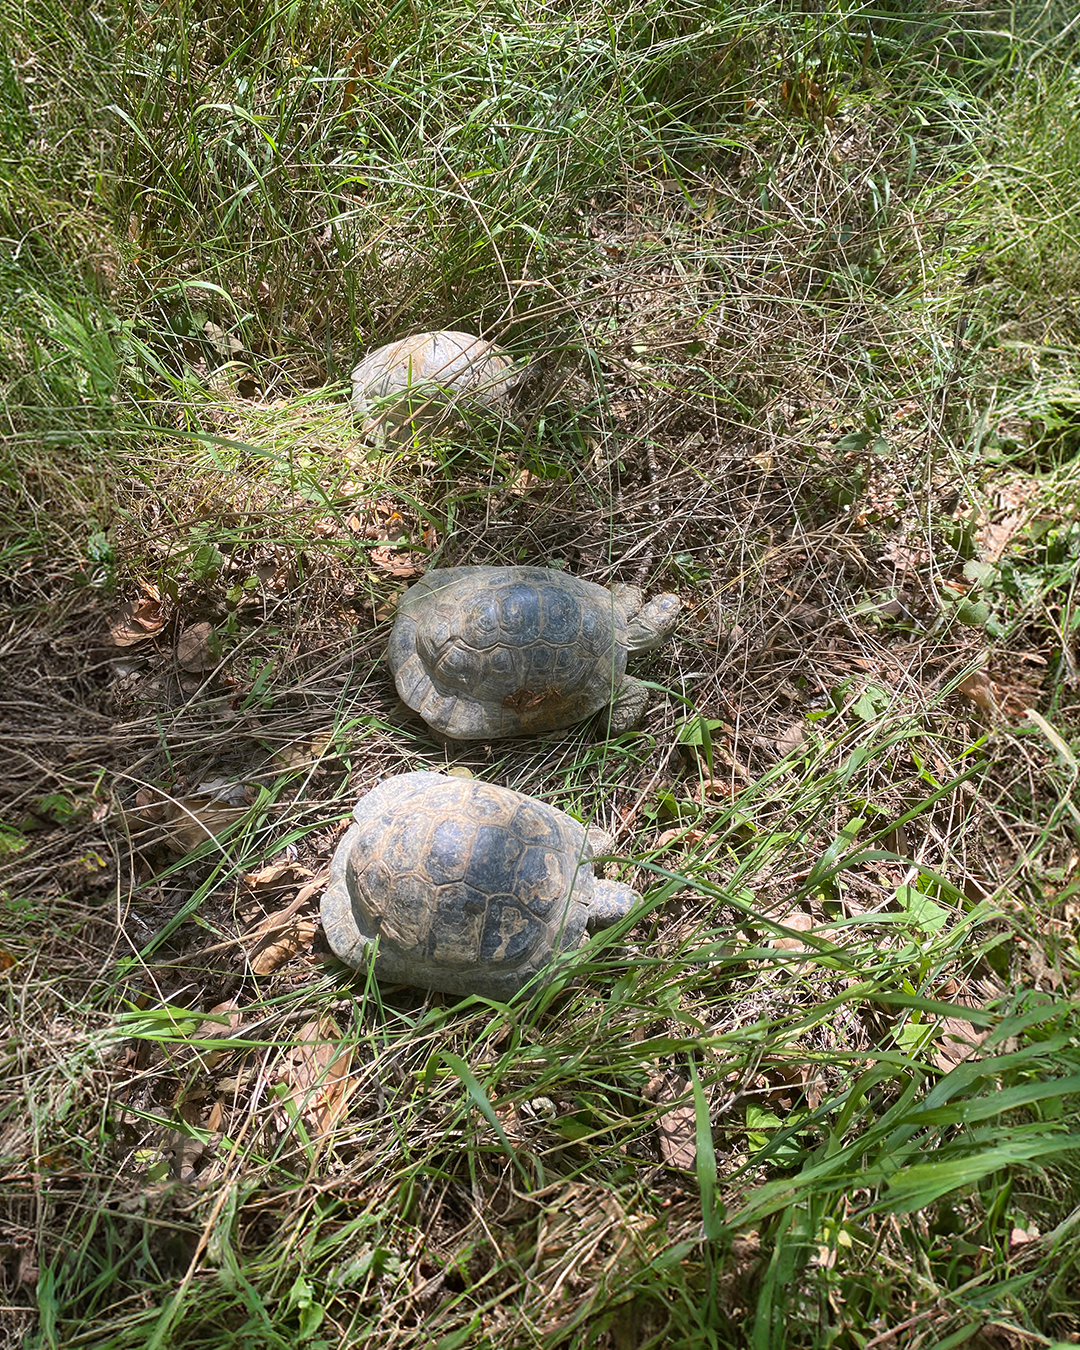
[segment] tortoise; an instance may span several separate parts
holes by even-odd
[[[610,850],[610,840],[599,831],[590,832],[567,813],[511,789],[419,770],[388,778],[369,791],[354,808],[354,821],[335,852],[321,906],[323,927],[334,954],[347,965],[364,969],[373,952],[373,973],[381,980],[456,994],[508,999],[532,981],[560,951],[575,949],[592,932],[624,917],[640,897],[628,886],[596,878],[591,860],[597,852]]]
[[[646,685],[625,675],[628,653],[654,649],[667,639],[675,625],[681,603],[674,594],[663,593],[644,605],[639,588],[615,583],[610,589],[550,568],[523,566],[464,566],[429,570],[400,600],[387,654],[400,698],[438,734],[450,740],[513,737],[566,728],[610,705],[609,731],[616,735],[636,725],[649,701]]]
[[[522,379],[523,371],[504,350],[472,334],[451,330],[441,330],[413,335],[381,347],[367,354],[352,371],[352,409],[364,419],[363,434],[390,440],[408,439],[419,428],[431,429],[480,409],[496,409],[506,404],[510,393]]]

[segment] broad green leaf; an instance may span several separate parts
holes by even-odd
[[[843,436],[833,446],[834,451],[843,452],[859,451],[867,447],[874,438],[869,432],[852,432]]]
[[[949,913],[935,902],[911,885],[905,885],[898,888],[894,894],[894,899],[904,910],[916,928],[925,933],[933,933],[939,931],[949,919]]]
[[[985,626],[991,615],[991,607],[986,601],[974,601],[966,597],[956,603],[956,614],[959,621],[967,626],[980,627]]]
[[[862,693],[851,706],[851,711],[863,721],[872,721],[887,710],[890,704],[890,697],[887,691],[875,685],[868,685]]]

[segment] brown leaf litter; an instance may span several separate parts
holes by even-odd
[[[946,1073],[977,1054],[988,1033],[988,1029],[975,1027],[972,1023],[959,1017],[947,1016],[939,1022],[934,1038],[935,1045],[931,1055],[931,1063]]]
[[[194,1041],[224,1039],[228,1032],[235,1031],[242,1025],[243,1016],[235,996],[214,1005],[192,1033]],[[208,1071],[214,1067],[229,1050],[223,1049],[199,1051],[198,1058],[203,1068]]]
[[[213,624],[204,621],[187,627],[181,632],[177,645],[177,663],[186,671],[193,674],[199,674],[216,666],[219,661],[219,646],[215,638]]]
[[[163,629],[167,621],[160,597],[155,591],[125,604],[108,623],[112,642],[116,647],[130,647],[153,638]]]
[[[311,948],[316,928],[313,900],[324,888],[329,876],[328,870],[324,870],[301,888],[290,903],[259,921],[245,934],[244,943],[248,956],[251,972],[260,976],[269,974],[301,952]]]
[[[179,797],[172,797],[162,790],[144,786],[136,793],[134,809],[126,814],[134,831],[144,830],[149,826],[159,826],[161,840],[174,852],[183,855],[210,839],[214,838],[243,818],[254,798],[254,793],[242,783],[212,783],[202,784],[202,790]]]
[[[642,1092],[646,1099],[657,1103],[662,1109],[657,1122],[658,1143],[661,1160],[669,1167],[680,1170],[692,1171],[696,1163],[697,1118],[693,1100],[686,1100],[690,1090],[689,1081],[679,1075],[657,1074]]]
[[[278,1113],[278,1127],[285,1131],[298,1118],[302,1119],[312,1138],[319,1138],[331,1131],[344,1114],[355,1082],[349,1079],[354,1051],[351,1045],[343,1044],[342,1032],[332,1018],[325,1016],[303,1024],[293,1046],[284,1053],[277,1072],[277,1080],[286,1090],[284,1097],[285,1110]]]

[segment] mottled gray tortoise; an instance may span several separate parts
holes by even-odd
[[[363,419],[362,432],[379,440],[406,440],[416,431],[430,431],[457,418],[467,419],[479,411],[505,407],[510,394],[522,377],[523,371],[502,348],[470,334],[445,329],[411,336],[372,351],[362,359],[352,372],[352,408]]]
[[[354,821],[335,852],[321,910],[324,931],[335,954],[349,966],[364,968],[374,945],[374,973],[381,980],[448,992],[507,999],[524,987],[559,951],[577,948],[588,933],[611,924],[628,913],[639,897],[628,886],[596,878],[592,864],[595,848],[605,852],[611,842],[591,836],[580,823],[562,811],[507,788],[423,771],[387,778],[364,797],[354,809]]]
[[[610,706],[610,731],[616,735],[636,724],[648,703],[647,687],[625,675],[628,653],[651,650],[667,639],[676,624],[680,602],[674,594],[661,594],[645,605],[638,588],[616,584],[609,589],[558,571],[537,566],[467,566],[430,570],[401,597],[388,648],[388,660],[401,699],[441,735],[452,740],[511,737],[562,729]]]

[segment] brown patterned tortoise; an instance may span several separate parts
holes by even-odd
[[[610,589],[553,569],[531,566],[465,566],[430,570],[401,597],[387,655],[400,698],[442,736],[451,740],[490,739],[541,733],[568,727],[610,705],[609,731],[616,735],[636,725],[649,701],[646,685],[625,675],[628,654],[655,649],[671,635],[682,603],[674,594],[660,594],[644,605],[640,589],[616,583]]]
[[[346,964],[362,970],[374,952],[374,973],[380,980],[460,995],[475,994],[502,1000],[512,997],[542,972],[560,951],[575,949],[592,932],[623,918],[640,898],[629,886],[596,878],[592,863],[595,853],[610,848],[610,840],[558,809],[507,788],[428,772],[411,772],[382,781],[354,809],[354,821],[335,853],[321,907],[323,927],[333,952]]]

